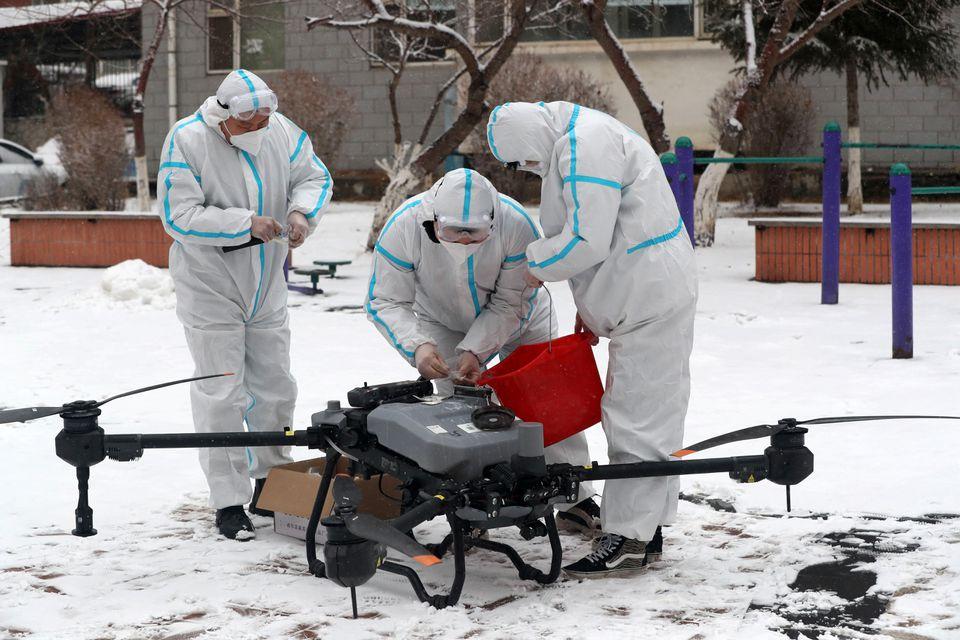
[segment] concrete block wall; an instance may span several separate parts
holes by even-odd
[[[324,160],[333,172],[373,168],[375,159],[391,154],[393,135],[387,99],[388,71],[369,64],[347,34],[320,29],[307,32],[304,17],[318,11],[318,4],[302,0],[285,3],[287,26],[285,41],[285,65],[287,69],[302,69],[323,75],[328,81],[352,94],[355,101],[354,113],[343,115],[352,125],[337,158]],[[190,11],[194,20],[182,16],[178,23],[178,117],[182,118],[196,111],[204,100],[214,93],[225,73],[207,73],[207,36],[197,24],[205,24],[207,2],[186,3],[181,10]],[[433,102],[436,90],[452,71],[450,63],[428,63],[409,66],[400,89],[401,120],[408,138],[419,134],[419,126]],[[145,99],[145,125],[150,171],[156,173],[160,147],[169,128],[168,115],[166,43],[165,39],[154,65]],[[143,40],[148,42],[155,28],[157,14],[154,6],[146,2],[143,9]],[[264,71],[262,76],[269,84],[271,73]],[[439,127],[443,120],[441,112],[437,117]]]
[[[863,78],[860,79],[861,137],[864,142],[880,142],[922,144],[960,144],[960,81],[954,80],[928,85],[915,78],[905,81],[892,81],[889,87],[882,86],[868,93]],[[846,85],[844,76],[829,72],[805,77],[800,82],[810,89],[818,110],[813,154],[819,151],[820,130],[826,121],[833,120],[839,122],[846,138]],[[905,162],[913,166],[935,166],[946,169],[955,169],[960,163],[960,152],[937,150],[863,150],[863,162],[868,165],[887,166],[894,162]]]

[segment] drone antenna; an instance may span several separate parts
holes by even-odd
[[[786,509],[788,513],[791,512],[791,494],[790,489],[791,485],[785,485],[786,493]]]
[[[356,589],[353,585],[350,588],[352,604],[352,608],[353,618],[356,619],[358,618],[357,600],[356,593]]]

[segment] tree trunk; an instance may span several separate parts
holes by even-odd
[[[169,4],[163,3],[151,42],[142,60],[140,73],[135,91],[133,105],[134,155],[136,175],[137,209],[141,211],[149,211],[150,205],[149,178],[147,166],[144,127],[144,106],[143,102],[148,80],[163,36],[166,30],[169,13]]]
[[[697,246],[710,246],[714,243],[716,219],[719,206],[719,192],[724,178],[732,165],[725,163],[709,164],[700,178],[695,196],[694,207],[694,229]],[[714,157],[731,157],[735,155],[718,148],[715,152]]]
[[[384,193],[376,208],[372,225],[367,241],[367,250],[373,250],[379,238],[380,232],[391,214],[406,200],[422,190],[423,182],[427,176],[416,164],[411,163],[392,176]]]
[[[850,142],[858,143],[861,139],[860,134],[859,93],[857,66],[853,60],[848,60],[846,64],[846,98],[848,138]],[[847,177],[848,181],[847,200],[848,213],[863,213],[863,195],[861,177],[861,150],[857,148],[848,148],[848,158]]]
[[[659,154],[670,150],[670,139],[666,132],[662,105],[655,104],[649,95],[636,69],[613,31],[605,19],[606,0],[598,0],[594,2],[581,2],[580,5],[592,35],[607,56],[631,97],[640,114],[643,125],[652,147]]]

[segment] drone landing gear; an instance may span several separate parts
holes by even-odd
[[[466,572],[465,559],[466,546],[464,533],[465,523],[454,515],[448,513],[447,518],[452,530],[441,544],[445,550],[452,542],[455,568],[454,579],[449,592],[445,594],[428,594],[417,572],[410,567],[389,561],[383,562],[378,569],[404,577],[408,579],[419,600],[439,609],[454,605],[458,602],[465,579]]]
[[[420,600],[438,609],[454,605],[458,602],[465,576],[465,552],[468,545],[505,555],[515,566],[521,579],[534,581],[540,584],[550,584],[557,580],[560,574],[562,559],[562,551],[559,534],[553,514],[549,513],[545,516],[543,525],[551,547],[551,564],[548,574],[524,561],[517,550],[507,544],[473,536],[465,536],[463,532],[471,527],[468,523],[452,515],[447,515],[452,531],[441,542],[429,547],[439,558],[452,548],[455,565],[455,576],[453,586],[447,595],[431,595],[427,593],[417,573],[410,567],[390,562],[383,563],[379,569],[407,577]]]

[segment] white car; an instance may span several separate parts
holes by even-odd
[[[13,200],[24,197],[27,183],[32,179],[41,175],[44,160],[20,145],[8,140],[0,139],[0,201]]]

